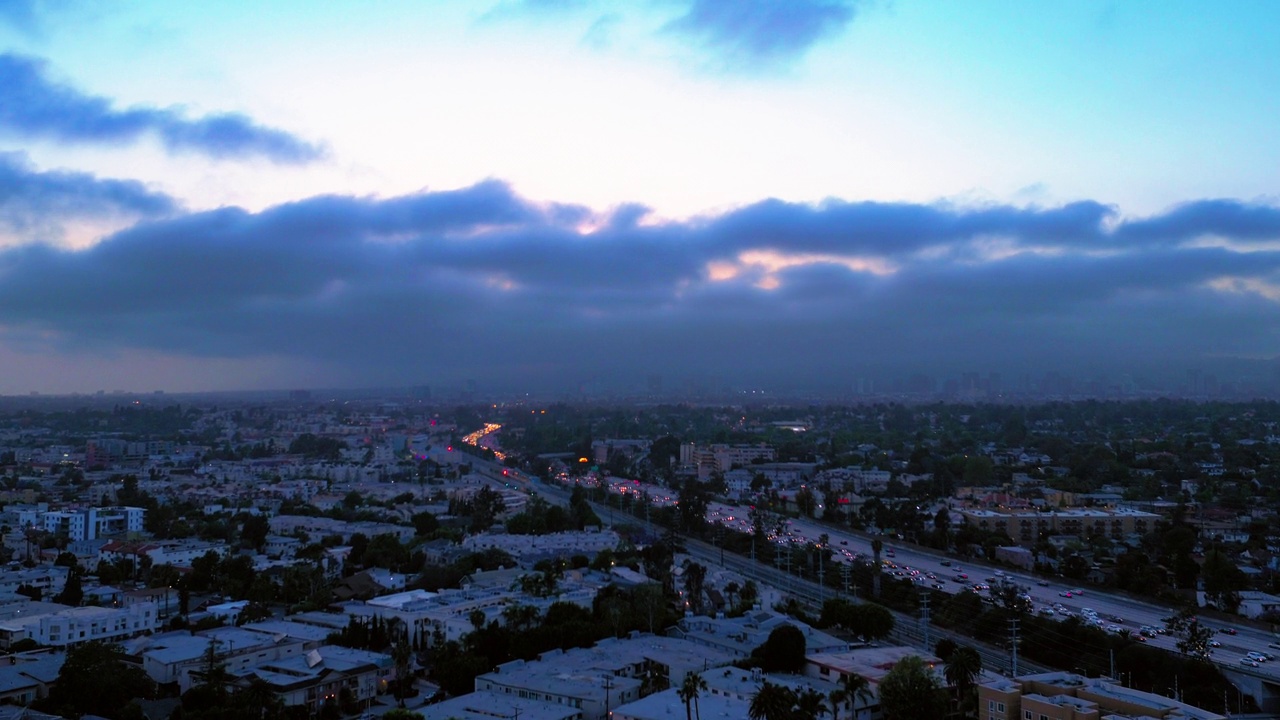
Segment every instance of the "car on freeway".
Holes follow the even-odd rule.
[[[1107,627],[1108,632],[1116,633],[1118,634],[1124,632],[1124,631],[1120,626],[1116,625],[1111,625]]]
[[[1255,667],[1255,668],[1260,666],[1258,662],[1247,657],[1240,658],[1240,664],[1246,666]]]
[[[1073,596],[1073,592],[1066,590],[1058,592],[1059,597],[1072,598]]]
[[[1225,627],[1217,629],[1219,633],[1231,635],[1236,635],[1238,631],[1234,628]]]
[[[1222,645],[1220,641],[1214,640],[1212,640],[1208,643],[1210,647],[1221,647]]]
[[[949,560],[944,560],[939,563],[943,567],[950,567],[953,563]]]
[[[1111,622],[1118,623],[1122,623],[1125,621],[1117,615],[1113,614],[1108,616],[1108,618]]]
[[[1257,662],[1265,662],[1268,658],[1263,654],[1259,652],[1252,651],[1247,653],[1245,657],[1249,659],[1253,660]]]
[[[1046,580],[1040,579],[1042,580],[1038,580],[1036,584],[1039,586],[1045,587],[1049,586],[1049,582]]]
[[[1072,590],[1072,591],[1075,595],[1080,596],[1084,595],[1085,593],[1083,589],[1082,589],[1077,588]]]

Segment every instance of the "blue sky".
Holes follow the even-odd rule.
[[[8,369],[0,393],[453,383],[474,377],[493,386],[552,390],[588,383],[640,385],[646,375],[721,379],[737,386],[847,387],[852,378],[897,371],[1138,373],[1172,357],[1187,366],[1225,357],[1270,358],[1280,353],[1277,175],[1280,60],[1269,34],[1280,25],[1280,4],[1257,2],[1076,3],[781,0],[166,3],[0,0],[0,359]]]

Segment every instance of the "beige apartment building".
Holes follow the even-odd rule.
[[[1047,511],[1003,509],[961,509],[956,512],[965,522],[985,531],[1004,532],[1019,545],[1029,547],[1052,536],[1075,536],[1085,539],[1091,536],[1101,536],[1118,539],[1131,534],[1143,535],[1152,531],[1161,516],[1153,513],[1129,509],[1070,508]]]
[[[1225,716],[1182,703],[1167,697],[1123,687],[1111,678],[1089,678],[1069,672],[1054,672],[993,681],[979,685],[979,717],[985,720],[1111,720],[1121,718],[1149,718],[1153,720],[1225,720]]]

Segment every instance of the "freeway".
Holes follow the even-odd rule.
[[[899,577],[917,577],[923,584],[948,593],[966,592],[975,584],[992,582],[1003,577],[1028,587],[1036,612],[1064,619],[1070,616],[1082,617],[1090,610],[1104,629],[1140,634],[1142,627],[1163,628],[1166,618],[1177,613],[1174,608],[1055,579],[1038,578],[971,559],[961,560],[884,537],[883,558],[897,566],[885,570]],[[1206,621],[1216,631],[1211,659],[1223,669],[1280,684],[1280,637],[1246,625],[1231,625]],[[779,542],[813,543],[826,534],[834,563],[848,562],[872,556],[870,535],[809,520],[793,519],[787,522]],[[724,564],[745,576],[784,589],[817,604],[833,592],[772,567],[724,553]],[[485,476],[541,495],[555,502],[567,503],[568,491],[479,458],[472,465]],[[749,532],[749,508],[716,502],[709,504],[707,521]],[[646,494],[655,505],[674,504],[674,491],[658,486],[647,486],[631,481],[610,483],[609,492]],[[699,560],[719,565],[722,554],[716,547],[690,540],[687,545],[698,550]],[[994,668],[1008,668],[1007,651],[985,648],[984,661]],[[1149,644],[1177,654],[1175,638],[1159,634],[1146,640]],[[1248,652],[1276,654],[1276,660],[1260,661],[1257,666],[1240,664]],[[897,625],[923,634],[916,619],[899,615]],[[604,505],[596,505],[597,514],[606,519],[617,511]],[[928,629],[934,639],[941,635],[940,628]],[[967,644],[974,644],[973,639],[961,638]],[[628,523],[638,521],[628,515]]]
[[[1086,610],[1096,613],[1103,628],[1112,628],[1137,634],[1143,626],[1164,628],[1164,619],[1176,614],[1175,608],[1064,582],[1010,573],[1006,569],[973,560],[961,560],[886,539],[882,557],[898,566],[889,571],[909,576],[913,569],[926,577],[931,574],[939,578],[940,590],[950,593],[966,591],[972,584],[991,582],[993,578],[1007,577],[1027,587],[1037,612],[1043,612],[1055,605],[1066,609],[1071,616],[1082,617]],[[1241,665],[1240,660],[1248,651],[1270,653],[1280,656],[1280,641],[1273,634],[1244,625],[1231,625],[1206,621],[1206,625],[1218,631],[1213,638],[1218,647],[1211,648],[1213,661],[1224,668],[1257,676],[1272,682],[1280,682],[1280,660],[1260,662],[1258,667]],[[806,521],[792,521],[791,534],[802,542],[812,541],[827,533],[833,547],[855,554],[871,555],[871,537]],[[1177,653],[1175,638],[1161,634],[1147,640],[1151,645]],[[1052,616],[1065,618],[1069,616],[1055,609]],[[961,572],[968,576],[963,583],[956,580]]]

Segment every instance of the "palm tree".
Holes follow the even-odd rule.
[[[795,696],[795,706],[792,717],[796,720],[816,720],[822,715],[826,713],[826,708],[824,702],[825,698],[821,693],[811,688],[808,688]]]
[[[518,603],[505,607],[502,613],[503,618],[509,628],[516,632],[522,631],[534,626],[540,617],[540,611],[532,605]]]
[[[677,695],[685,703],[687,720],[693,720],[692,710],[696,708],[697,702],[700,692],[708,688],[706,681],[699,675],[691,671],[685,674],[681,686],[677,691]],[[700,720],[700,710],[697,715]]]
[[[865,704],[871,701],[874,697],[869,681],[863,676],[853,673],[849,673],[842,676],[839,682],[839,688],[844,693],[844,698],[850,702],[854,720],[860,717],[861,713],[857,708],[860,701]]]
[[[841,687],[837,687],[828,693],[827,697],[831,707],[832,720],[839,720],[839,713],[840,707],[848,698],[847,693]]]
[[[752,720],[788,720],[796,701],[796,694],[791,688],[781,685],[772,684],[766,680],[752,698],[748,711],[748,717]]]
[[[982,661],[978,652],[970,646],[959,646],[951,655],[945,670],[944,675],[948,683],[956,686],[957,707],[959,708],[967,699],[976,679],[982,671]]]

